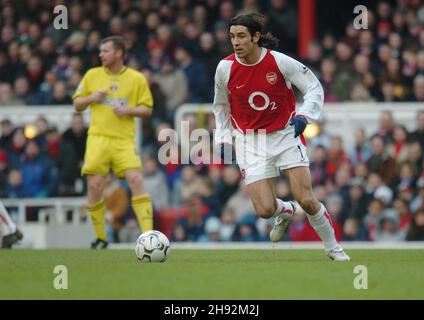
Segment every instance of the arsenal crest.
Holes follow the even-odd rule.
[[[274,72],[270,72],[266,74],[266,78],[269,84],[274,85],[276,83],[277,79],[277,74]]]

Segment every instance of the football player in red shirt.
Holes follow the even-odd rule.
[[[270,233],[270,239],[274,242],[281,240],[294,213],[301,208],[306,212],[309,222],[323,241],[327,255],[333,260],[340,261],[350,260],[336,240],[331,219],[324,205],[317,200],[313,193],[305,140],[302,134],[309,122],[318,120],[322,111],[324,96],[322,87],[315,75],[303,64],[279,52],[267,49],[267,45],[276,45],[279,41],[269,33],[263,34],[264,21],[262,16],[255,13],[238,15],[230,21],[229,32],[234,53],[219,62],[215,76],[215,94],[213,108],[216,122],[215,143],[222,145],[235,143],[236,159],[244,178],[257,214],[263,218],[275,218],[273,227]],[[276,197],[275,184],[281,170],[289,177],[291,191],[296,202],[284,202]],[[297,87],[303,95],[304,103],[296,109],[293,87]]]

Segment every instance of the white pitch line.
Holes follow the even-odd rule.
[[[322,242],[282,242],[278,243],[264,242],[212,242],[208,243],[186,242],[171,242],[171,249],[209,249],[213,250],[240,249],[244,250],[249,249],[263,249],[267,250],[284,249],[324,249]],[[417,242],[341,242],[341,246],[345,249],[420,249],[424,249],[424,241],[420,242],[416,241]],[[115,243],[110,244],[109,248],[114,249],[133,249],[133,243]]]

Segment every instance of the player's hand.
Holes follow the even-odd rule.
[[[106,96],[107,92],[107,90],[99,90],[93,94],[92,95],[93,100],[96,102],[100,102],[104,100]]]
[[[124,106],[114,106],[113,109],[112,109],[115,114],[120,117],[127,115],[127,110],[128,108]]]
[[[308,123],[308,122],[305,116],[301,115],[296,115],[295,117],[291,119],[290,124],[292,127],[293,125],[295,130],[295,134],[294,136],[295,138],[302,134],[304,131]]]

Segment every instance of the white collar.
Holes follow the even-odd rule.
[[[235,57],[237,61],[241,64],[245,66],[254,66],[261,62],[264,57],[265,57],[267,50],[266,48],[262,47],[261,49],[261,53],[259,58],[258,61],[253,64],[248,64],[241,62],[237,55],[236,53],[235,56]]]

